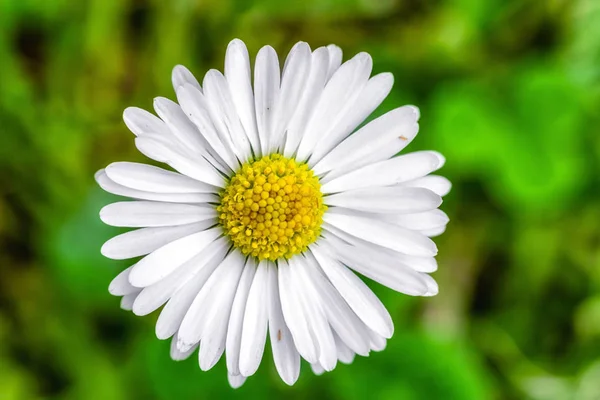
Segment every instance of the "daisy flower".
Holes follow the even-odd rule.
[[[292,386],[299,377],[301,357],[309,363],[316,374],[333,370],[338,362],[350,363],[355,356],[382,350],[393,333],[393,321],[382,303],[355,272],[401,293],[416,296],[435,296],[439,287],[428,274],[436,270],[436,246],[430,238],[443,232],[449,218],[438,208],[451,185],[447,179],[429,174],[442,166],[445,160],[438,152],[424,151],[397,156],[418,133],[419,110],[413,106],[399,107],[358,128],[380,104],[392,89],[393,76],[387,72],[372,76],[372,58],[362,52],[342,64],[342,51],[335,44],[313,50],[303,41],[292,47],[281,69],[276,51],[268,45],[259,50],[252,71],[247,47],[237,38],[227,46],[224,73],[210,69],[201,83],[184,67],[175,66],[172,76],[177,102],[159,96],[154,102],[156,115],[138,108],[125,109],[124,119],[140,152],[171,169],[131,162],[114,162],[96,174],[97,183],[108,192],[133,199],[109,204],[100,211],[100,219],[111,226],[139,228],[107,240],[101,253],[112,259],[141,258],[111,281],[109,292],[121,298],[121,307],[143,316],[163,307],[155,327],[158,339],[171,339],[171,357],[175,360],[185,359],[197,349],[201,370],[211,369],[225,353],[229,383],[236,388],[257,371],[269,336],[275,366],[284,383]]]

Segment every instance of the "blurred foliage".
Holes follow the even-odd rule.
[[[600,399],[600,112],[600,2],[596,0],[310,0],[299,1],[159,0],[0,0],[0,399],[176,399],[225,398],[440,399]],[[194,358],[177,364],[168,358],[168,344],[154,339],[153,317],[137,318],[117,308],[119,300],[108,295],[106,288],[112,277],[127,264],[102,259],[98,251],[103,241],[118,232],[99,223],[97,211],[112,198],[95,187],[93,172],[115,160],[142,160],[119,116],[128,104],[150,109],[154,95],[173,96],[169,72],[176,63],[185,64],[199,76],[210,68],[222,68],[226,43],[235,36],[245,40],[253,56],[263,44],[272,44],[281,55],[300,39],[315,47],[337,42],[348,57],[362,50],[373,54],[375,72],[393,71],[396,87],[377,114],[409,102],[422,110],[421,131],[411,149],[430,148],[443,152],[449,161],[443,171],[455,184],[443,207],[452,218],[448,231],[438,239],[440,293],[436,298],[413,299],[376,287],[393,316],[397,331],[385,350],[316,378],[304,364],[300,381],[290,389],[277,376],[268,355],[257,374],[236,392],[228,387],[223,362],[207,374],[200,371]]]

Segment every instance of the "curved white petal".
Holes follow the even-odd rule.
[[[206,303],[205,307],[202,336],[199,355],[200,368],[204,371],[211,369],[218,361],[221,357],[226,347],[226,336],[233,303],[239,281],[245,265],[245,261],[241,254],[237,254],[231,257],[231,263],[225,263],[220,266],[224,273],[222,276],[215,275],[210,278],[203,290],[209,293],[204,298],[201,290],[201,292],[195,301]],[[215,279],[215,287],[211,288],[211,279]],[[182,328],[185,327],[186,319],[182,320]]]
[[[146,287],[155,283],[164,278],[204,249],[218,237],[221,235],[221,228],[213,228],[190,235],[174,241],[162,247],[151,253],[139,261],[133,268],[129,276],[130,283],[135,286],[140,287]]]
[[[354,361],[355,354],[335,333],[334,336],[337,350],[337,354],[339,361],[345,364],[350,364]]]
[[[172,295],[170,299],[161,312],[156,325],[156,336],[160,339],[165,339],[170,337],[176,333],[191,304],[215,269],[221,264],[227,253],[227,248],[223,249],[219,249],[214,255],[206,257],[203,261],[204,265],[182,286]]]
[[[310,162],[312,166],[319,161],[344,139],[350,135],[383,101],[388,95],[392,88],[394,79],[392,73],[381,73],[368,80],[363,89],[351,100],[346,104],[345,109],[339,117],[339,121],[325,134],[321,137],[310,156]]]
[[[402,183],[403,186],[410,187],[419,187],[428,189],[443,197],[449,193],[451,189],[451,182],[446,178],[441,176],[435,175],[430,175],[412,180]]]
[[[230,145],[233,151],[241,162],[247,161],[252,155],[251,145],[248,137],[245,132],[238,115],[226,80],[222,73],[214,69],[207,72],[203,81],[204,94],[208,105],[209,113],[212,121],[219,134],[220,138]]]
[[[193,86],[197,89],[201,91],[200,85],[198,81],[194,76],[185,66],[181,65],[176,65],[172,71],[172,84],[176,93],[178,88],[185,85],[185,84],[189,84]]]
[[[192,154],[188,151],[180,147],[153,137],[152,138],[143,136],[135,139],[137,148],[145,155],[158,161],[166,163],[181,173],[199,181],[218,187],[224,187],[225,183],[223,178],[219,173],[217,168],[212,164],[207,161],[204,157]]]
[[[341,120],[361,92],[369,77],[372,66],[372,58],[366,53],[359,53],[340,67],[327,83],[315,107],[315,111],[309,121],[297,151],[297,160],[302,161],[307,160],[314,150],[320,139],[328,134]]]
[[[320,98],[328,78],[327,74],[329,62],[329,51],[324,46],[315,50],[311,55],[310,72],[304,84],[304,88],[302,96],[288,125],[285,137],[285,145],[282,153],[287,157],[291,157],[295,153],[302,138],[308,122],[314,112],[317,100]]]
[[[137,293],[141,290],[134,286],[129,283],[129,275],[131,271],[132,267],[128,267],[120,273],[113,279],[109,285],[108,289],[109,293],[115,296],[124,296],[133,293]]]
[[[255,63],[254,78],[255,108],[258,131],[261,148],[261,154],[266,155],[270,147],[271,138],[271,131],[273,128],[273,115],[274,107],[278,100],[280,89],[280,68],[277,54],[271,46],[265,46],[258,51]]]
[[[187,117],[197,128],[211,148],[214,155],[221,159],[230,171],[236,170],[240,164],[229,144],[225,139],[220,137],[211,119],[208,102],[202,92],[190,84],[186,84],[178,88],[177,93],[177,97],[180,104]]]
[[[332,333],[323,304],[324,300],[320,292],[311,281],[307,271],[307,261],[301,256],[297,256],[289,260],[291,276],[296,285],[304,312],[305,319],[314,342],[318,350],[318,361],[325,370],[330,371],[334,369],[337,363],[336,349]]]
[[[233,375],[240,375],[239,365],[241,341],[242,337],[242,330],[248,295],[256,270],[256,262],[254,258],[250,257],[246,261],[246,265],[242,274],[234,300],[229,320],[226,342],[226,360],[228,372]]]
[[[418,272],[430,273],[437,270],[437,263],[434,257],[422,257],[409,255],[384,247],[369,242],[347,233],[329,224],[324,223],[322,236],[328,241],[332,241],[334,245],[340,248],[350,245],[354,246],[368,253],[377,253],[376,257],[385,259],[385,263],[399,263],[412,269]]]
[[[100,170],[95,174],[95,178],[100,187],[107,192],[117,195],[142,200],[157,201],[175,203],[201,203],[214,202],[218,200],[218,196],[211,193],[165,193],[147,192],[129,188],[116,183],[109,178],[105,170]]]
[[[318,176],[328,172],[326,179],[330,180],[332,176],[337,176],[372,163],[388,159],[400,151],[411,142],[418,132],[418,109],[413,106],[403,106],[387,113],[373,120],[344,140],[314,165],[313,170]]]
[[[267,305],[268,285],[268,263],[265,261],[260,261],[249,292],[243,320],[243,325],[241,341],[239,367],[241,374],[247,377],[253,375],[259,367],[264,352],[268,323],[268,309]]]
[[[295,345],[290,331],[285,322],[282,310],[278,278],[278,268],[274,265],[269,263],[268,286],[268,313],[270,338],[274,362],[277,370],[281,378],[286,384],[291,386],[297,381],[300,371],[300,356]]]
[[[172,135],[166,124],[159,118],[146,110],[136,107],[127,107],[123,113],[123,119],[126,125],[136,136],[151,135],[156,135],[167,138],[172,136]]]
[[[333,44],[329,44],[326,48],[329,54],[328,61],[329,59],[327,70],[327,80],[329,80],[332,76],[338,69],[342,63],[342,55],[343,57],[342,49],[338,46]]]
[[[445,225],[440,227],[423,230],[422,233],[423,234],[429,237],[435,237],[440,235],[445,232],[446,227]]]
[[[178,337],[176,333],[171,340],[170,351],[170,357],[175,361],[182,361],[188,358],[198,347],[198,345],[196,345],[183,352],[178,349],[177,344]]]
[[[353,171],[324,183],[321,189],[323,193],[334,193],[349,190],[393,185],[424,176],[440,168],[444,162],[444,158],[439,153],[432,151],[421,151],[403,155],[369,165]]]
[[[416,213],[436,209],[442,202],[441,197],[428,189],[420,188],[410,188],[398,186],[378,187],[364,189],[358,189],[346,191],[330,195],[324,198],[324,202],[329,206],[334,206],[372,213],[393,214]]]
[[[364,282],[353,273],[336,260],[331,258],[327,251],[322,250],[320,246],[313,246],[311,250],[331,283],[365,325],[385,337],[389,338],[393,335],[394,328],[392,320],[387,310],[378,298]]]
[[[178,289],[186,284],[205,266],[208,261],[216,255],[224,253],[229,245],[227,239],[221,237],[208,245],[200,252],[191,258],[164,278],[155,283],[144,288],[136,300],[133,307],[133,312],[138,316],[146,315],[154,311],[164,304]]]
[[[178,335],[179,335],[178,346],[180,350],[184,351],[202,339],[200,350],[200,366],[203,370],[211,367],[218,360],[225,346],[225,334],[235,291],[245,263],[241,253],[235,250],[230,252],[210,276],[189,307],[180,325]],[[204,341],[207,334],[210,340]]]
[[[120,306],[123,310],[130,311],[132,310],[132,307],[135,300],[136,299],[139,292],[134,292],[136,293],[131,293],[123,296],[121,299]]]
[[[427,232],[445,227],[449,220],[448,216],[442,211],[438,209],[423,212],[404,214],[368,214],[369,218],[374,218],[386,221],[408,229],[419,231],[423,234],[427,234]]]
[[[374,280],[385,286],[402,293],[415,296],[423,296],[428,292],[427,279],[425,274],[416,271],[397,260],[387,258],[386,256],[367,246],[358,247],[351,245],[344,244],[340,241],[335,241],[330,236],[320,245],[329,252],[330,258],[338,259],[350,268],[369,278]]]
[[[304,271],[320,295],[320,301],[332,331],[334,332],[356,353],[364,356],[368,355],[369,349],[368,344],[369,342],[368,333],[364,324],[349,306],[323,274],[318,262],[311,253],[306,253],[305,271]]]
[[[355,215],[342,214],[333,209],[328,212],[324,215],[323,220],[328,223],[349,234],[364,240],[408,255],[426,257],[437,255],[437,248],[434,242],[427,237],[421,234],[381,220]]]
[[[234,104],[238,115],[255,154],[260,154],[260,144],[258,135],[253,92],[251,82],[252,77],[251,72],[249,55],[245,43],[238,39],[234,39],[229,44],[226,51],[224,74],[230,89],[232,100]]]
[[[153,227],[143,228],[121,234],[110,239],[102,245],[101,252],[105,257],[118,260],[131,258],[146,255],[173,241],[188,235],[205,230],[216,223],[215,219],[198,222],[184,225],[161,227]]]
[[[276,102],[274,108],[269,146],[269,153],[278,150],[283,150],[284,146],[284,136],[291,119],[296,111],[305,89],[311,66],[311,50],[307,43],[303,42],[298,42],[291,50],[285,62],[284,68],[281,81],[280,93]]]
[[[116,162],[108,165],[105,170],[109,178],[113,181],[123,186],[137,190],[162,193],[215,193],[217,188],[202,182],[197,181],[181,174],[150,165],[130,162]]]
[[[216,210],[212,207],[173,203],[169,203],[142,201],[127,201],[112,203],[102,208],[100,212],[100,219],[108,225],[123,227],[154,227],[182,225],[216,218]]]
[[[233,375],[229,373],[228,376],[228,381],[230,385],[233,389],[237,389],[243,385],[246,379],[246,377],[239,375]]]
[[[176,137],[180,144],[198,154],[205,154],[206,142],[198,131],[196,127],[189,119],[181,108],[180,105],[164,97],[158,97],[154,99],[154,109],[160,117],[166,124],[170,130],[172,134]]]
[[[285,260],[280,260],[278,263],[278,280],[280,297],[284,319],[292,335],[294,343],[300,355],[311,364],[317,362],[318,355],[318,351],[309,329],[306,323],[304,323],[305,317],[301,300],[297,292],[296,282],[294,282],[291,273],[292,266]]]

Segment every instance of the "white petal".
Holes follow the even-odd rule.
[[[341,48],[333,44],[326,46],[329,53],[329,60],[327,72],[327,79],[329,80],[332,76],[339,68],[342,62],[342,56],[343,56]]]
[[[435,237],[440,235],[445,232],[446,226],[442,226],[442,227],[435,228],[424,230],[421,233],[429,237]]]
[[[216,218],[216,213],[215,209],[211,207],[185,204],[139,201],[114,202],[102,208],[100,212],[100,219],[105,223],[112,226],[127,227],[151,227],[170,226],[187,224]]]
[[[162,193],[148,192],[132,189],[118,184],[110,179],[104,170],[100,170],[95,174],[95,178],[101,188],[110,193],[135,199],[166,202],[177,203],[200,203],[213,202],[218,200],[218,195],[207,193]]]
[[[359,189],[346,191],[325,197],[324,202],[329,206],[334,206],[374,213],[393,214],[413,213],[432,210],[438,207],[442,202],[441,197],[428,189],[418,188],[408,188],[400,186],[394,186],[390,187],[377,187],[365,189]]]
[[[277,102],[279,97],[280,83],[280,72],[277,54],[271,46],[265,46],[258,51],[255,63],[254,80],[255,103],[256,117],[257,124],[261,147],[261,152],[263,155],[267,153],[270,146],[270,134],[273,124],[273,116],[274,106]]]
[[[369,278],[374,280],[392,289],[409,295],[418,296],[422,296],[426,294],[428,290],[425,275],[416,271],[400,262],[388,259],[375,251],[369,251],[368,247],[359,247],[348,245],[333,241],[329,237],[320,245],[329,252],[331,258],[337,258],[350,268]]]
[[[165,339],[170,337],[175,334],[179,328],[181,323],[189,308],[203,286],[214,271],[222,262],[227,252],[227,249],[218,250],[213,257],[206,257],[204,264],[191,278],[172,295],[170,300],[163,309],[158,319],[156,326],[156,336],[160,339]]]
[[[192,154],[185,149],[167,142],[143,136],[135,139],[137,148],[145,155],[158,161],[166,163],[179,172],[192,178],[211,185],[224,188],[225,184],[223,177],[219,173],[216,167],[208,162],[204,157]]]
[[[300,255],[289,260],[291,276],[293,280],[296,284],[305,314],[305,319],[313,339],[319,352],[318,359],[319,363],[326,371],[330,371],[334,369],[337,363],[337,359],[335,343],[323,305],[324,300],[320,292],[314,285],[307,274],[307,261]]]
[[[443,157],[439,153],[431,151],[422,151],[399,156],[383,161],[372,164],[366,166],[343,175],[325,183],[321,188],[323,193],[334,193],[354,189],[367,188],[381,186],[387,186],[408,181],[426,175],[442,166],[444,161]]]
[[[228,373],[235,375],[240,375],[239,364],[240,350],[244,317],[248,296],[256,270],[256,263],[254,257],[249,257],[246,261],[246,265],[242,274],[234,300],[228,326],[226,342],[226,358]]]
[[[201,91],[201,88],[199,83],[192,73],[183,65],[176,65],[172,71],[172,84],[176,93],[178,88],[185,85],[185,84],[189,84],[193,86],[197,89]]]
[[[312,363],[314,364],[310,364],[312,370],[314,374],[318,376],[322,375],[325,371],[325,369],[318,363]]]
[[[305,89],[310,71],[311,63],[311,50],[307,43],[303,42],[298,42],[291,50],[286,60],[281,80],[281,85],[280,92],[273,115],[269,151],[271,152],[284,148],[284,136],[291,119],[296,111]]]
[[[202,339],[199,356],[201,369],[205,370],[214,365],[223,352],[225,345],[225,333],[236,288],[244,266],[244,259],[239,251],[234,250],[225,258],[208,279],[188,309],[179,329],[179,337],[178,346],[180,350],[185,350]]]
[[[205,303],[204,324],[199,355],[200,368],[204,371],[211,369],[218,361],[221,357],[226,347],[226,339],[228,326],[231,314],[232,305],[245,264],[244,258],[241,254],[237,254],[230,260],[233,265],[229,264],[221,265],[225,270],[223,276],[219,277],[215,276],[210,278],[203,290],[207,292],[206,296],[202,298],[202,291],[196,301]],[[210,290],[211,278],[215,280],[215,286]],[[185,317],[182,323],[182,327],[185,327]],[[182,343],[187,342],[182,339]]]
[[[240,161],[244,162],[252,157],[252,152],[250,142],[241,123],[234,104],[232,98],[227,81],[221,72],[213,69],[207,72],[203,81],[204,93],[209,107],[208,108],[212,121],[222,140],[229,144],[235,154]]]
[[[325,223],[323,226],[323,237],[333,242],[334,247],[340,245],[342,249],[349,245],[354,246],[368,253],[377,253],[376,258],[384,258],[383,264],[394,264],[399,263],[416,271],[429,273],[437,270],[437,263],[434,257],[424,257],[412,256],[387,248],[379,246],[351,235],[331,225]]]
[[[315,109],[316,103],[320,97],[325,85],[327,78],[327,70],[329,63],[329,53],[326,47],[322,47],[315,50],[311,56],[310,74],[304,83],[304,89],[301,100],[299,102],[287,128],[286,138],[284,154],[287,158],[293,156],[303,136],[307,124]]]
[[[172,137],[172,135],[165,123],[159,118],[147,111],[137,107],[127,107],[123,113],[123,119],[127,127],[137,136],[152,134],[164,137]]]
[[[297,381],[300,371],[300,356],[295,345],[290,331],[285,323],[281,305],[278,278],[278,270],[276,266],[269,264],[268,289],[268,311],[270,340],[272,349],[274,362],[277,370],[281,378],[286,384],[291,386]]]
[[[151,192],[168,193],[215,193],[217,188],[213,186],[200,182],[178,173],[162,169],[151,165],[129,162],[116,162],[107,166],[105,170],[109,178],[113,181],[119,184],[132,189]]]
[[[230,385],[233,389],[236,389],[242,386],[246,380],[246,377],[240,375],[236,375],[228,374],[228,381]]]
[[[339,361],[345,364],[350,364],[354,361],[355,354],[335,333],[334,338],[336,343],[337,353]]]
[[[180,351],[177,346],[177,340],[178,338],[176,333],[171,340],[170,351],[170,357],[175,361],[181,361],[187,359],[198,347],[198,345],[196,345],[184,352]]]
[[[345,105],[345,109],[340,114],[338,122],[326,133],[321,138],[318,142],[310,158],[311,165],[317,163],[322,157],[328,153],[343,140],[377,108],[388,95],[393,85],[393,75],[390,73],[381,73],[369,79],[363,89],[358,93]]]
[[[317,259],[323,270],[335,288],[361,320],[371,329],[388,338],[392,336],[394,328],[392,320],[386,308],[366,284],[352,272],[335,260],[325,251],[318,246],[313,246],[311,250]]]
[[[439,287],[437,283],[432,277],[428,275],[424,275],[428,289],[424,296],[433,296],[437,295],[439,291]]]
[[[292,335],[294,343],[300,355],[311,364],[317,362],[317,349],[307,325],[301,300],[297,292],[297,282],[293,281],[291,274],[291,267],[285,259],[278,262],[278,275],[279,291],[284,319]]]
[[[129,274],[132,268],[133,267],[129,267],[120,273],[113,279],[109,285],[108,289],[109,293],[115,296],[122,296],[127,295],[133,293],[137,293],[141,290],[139,288],[135,287],[129,283]]]
[[[396,225],[375,219],[352,215],[340,214],[333,209],[324,214],[323,220],[332,225],[352,235],[369,242],[400,252],[410,255],[427,257],[437,255],[437,249],[434,242],[425,236],[416,232],[401,227]]]
[[[388,214],[369,214],[370,217],[387,221],[408,229],[421,231],[421,233],[427,232],[433,229],[439,229],[445,227],[449,220],[448,216],[442,211],[438,209],[423,212],[406,214],[396,214],[392,215]]]
[[[331,171],[326,180],[330,180],[333,175],[338,176],[342,174],[369,164],[390,158],[409,144],[416,135],[419,127],[417,122],[418,110],[415,106],[404,106],[391,111],[372,121],[347,138],[326,155],[313,167],[313,171],[318,175]]]
[[[268,287],[268,265],[266,261],[262,261],[259,265],[250,289],[244,315],[241,341],[239,366],[240,372],[243,376],[250,376],[254,374],[259,366],[264,352],[268,323],[267,293]]]
[[[158,97],[154,99],[154,109],[160,117],[166,124],[171,132],[183,146],[199,154],[205,154],[206,143],[194,124],[188,119],[185,113],[178,104],[164,97]]]
[[[446,178],[441,176],[435,175],[429,175],[409,181],[402,184],[403,186],[412,187],[420,187],[428,189],[443,197],[448,194],[451,188],[451,182]]]
[[[341,120],[345,116],[348,109],[359,95],[367,81],[372,67],[372,58],[366,53],[360,53],[342,65],[334,74],[325,87],[316,106],[315,111],[308,123],[297,152],[297,160],[304,161],[311,155],[320,139],[328,134]]]
[[[131,311],[134,302],[138,294],[138,292],[134,292],[136,293],[131,293],[126,295],[121,298],[120,306],[123,310],[130,311]]]
[[[222,232],[220,228],[213,228],[181,238],[170,243],[149,254],[138,262],[131,271],[129,278],[131,284],[138,287],[146,287],[164,278],[204,249],[218,237]]]
[[[324,310],[332,331],[336,333],[353,351],[363,356],[367,356],[369,351],[369,340],[368,333],[364,324],[348,305],[324,275],[312,253],[306,253],[305,272],[318,292],[321,298],[321,304]]]
[[[211,259],[218,254],[223,254],[229,245],[228,239],[220,237],[205,248],[199,253],[188,260],[163,279],[151,285],[144,288],[136,300],[133,307],[133,311],[136,315],[141,316],[146,315],[154,311],[164,304],[178,289],[190,281],[206,264]]]
[[[234,39],[228,45],[225,58],[225,66],[224,73],[230,89],[233,103],[234,103],[245,132],[255,153],[259,154],[260,150],[256,121],[256,117],[254,105],[254,97],[251,82],[252,75],[251,75],[249,55],[245,45],[240,39]]]
[[[177,89],[177,98],[182,108],[186,115],[198,129],[215,154],[233,171],[239,167],[239,163],[232,149],[221,140],[211,119],[209,110],[209,106],[205,97],[200,91],[191,85],[187,84]]]
[[[372,331],[371,332],[371,349],[376,352],[384,350],[387,342],[385,338]]]
[[[101,253],[106,257],[117,260],[136,257],[148,254],[173,241],[193,233],[202,231],[215,224],[216,220],[208,220],[179,226],[157,227],[152,227],[139,229],[116,236],[105,242],[101,249]]]

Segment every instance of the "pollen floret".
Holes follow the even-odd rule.
[[[289,258],[306,250],[308,246],[317,239],[320,233],[323,213],[327,209],[323,202],[319,180],[305,163],[299,163],[294,160],[278,154],[272,154],[244,164],[231,179],[221,195],[221,202],[217,208],[220,223],[232,241],[244,254],[253,256],[261,260],[265,259],[274,260],[282,257]]]

